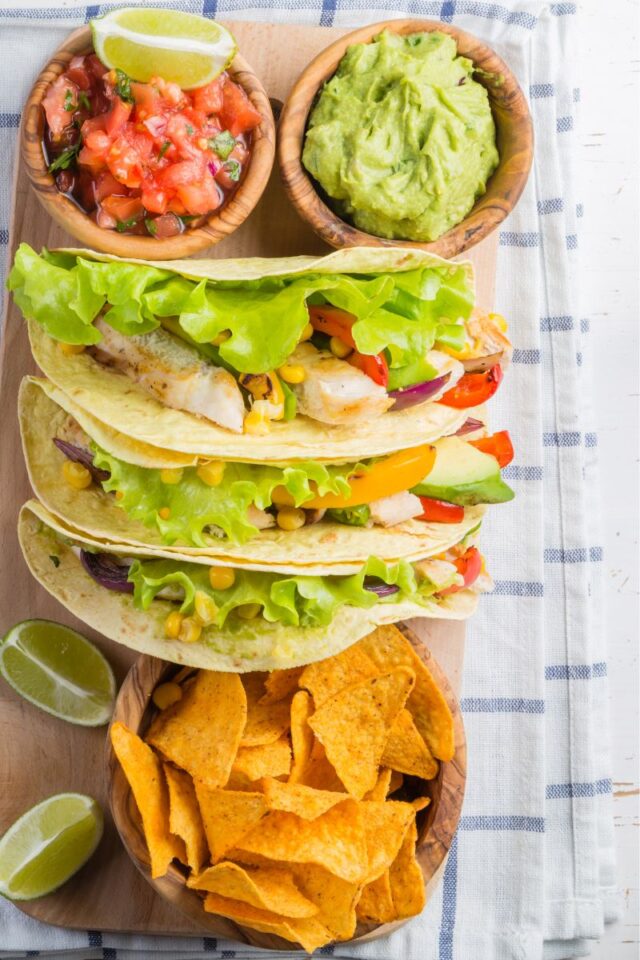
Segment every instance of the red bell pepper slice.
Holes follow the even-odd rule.
[[[477,406],[485,402],[495,394],[503,378],[501,366],[497,364],[489,370],[483,373],[476,373],[464,374],[454,387],[447,391],[438,402],[444,405],[459,409],[463,409]]]
[[[442,500],[421,496],[419,498],[425,512],[416,519],[429,522],[452,523],[458,523],[464,521],[464,507],[459,505],[450,503]]]
[[[331,337],[336,337],[352,347],[353,353],[346,358],[349,363],[361,370],[376,383],[386,388],[389,381],[389,371],[387,361],[383,354],[374,355],[362,354],[357,349],[351,328],[356,320],[355,316],[341,309],[328,305],[317,306],[313,305],[308,307],[310,321],[314,329]]]
[[[468,548],[462,556],[454,560],[454,564],[464,581],[462,585],[455,585],[440,591],[440,596],[448,595],[469,587],[476,581],[480,574],[482,569],[482,557],[478,549],[472,546]]]
[[[490,436],[476,440],[468,441],[472,446],[485,453],[492,455],[498,462],[501,468],[507,466],[514,459],[514,450],[510,436],[508,431],[501,431]]]
[[[360,354],[356,349],[347,357],[347,362],[361,370],[372,380],[386,389],[389,381],[389,371],[387,362],[383,354],[373,355]]]

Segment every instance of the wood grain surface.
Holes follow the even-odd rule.
[[[152,880],[147,847],[140,818],[131,789],[109,741],[106,743],[106,772],[111,812],[122,840],[136,866],[152,887],[179,911],[188,917],[206,933],[268,949],[292,950],[291,942],[270,934],[262,933],[219,916],[205,913],[201,896],[185,885],[186,875],[174,862],[164,877]],[[432,803],[416,817],[419,831],[416,855],[424,876],[427,900],[436,885],[459,820],[466,778],[466,746],[463,722],[459,704],[446,676],[427,648],[410,628],[403,624],[401,629],[429,670],[447,700],[453,716],[455,736],[455,754],[451,762],[439,765],[438,777],[431,781],[424,781],[421,795],[430,797]],[[120,689],[113,718],[141,735],[145,733],[157,712],[150,699],[156,685],[168,681],[181,682],[196,671],[143,655],[135,663]],[[407,920],[380,925],[359,923],[354,939],[361,942],[386,936]]]
[[[516,79],[502,59],[489,47],[474,36],[448,24],[434,21],[413,19],[378,22],[348,33],[320,53],[308,66],[294,85],[283,109],[278,139],[278,158],[281,172],[289,197],[299,213],[326,242],[335,247],[362,245],[379,246],[404,246],[426,250],[448,258],[456,256],[488,236],[508,216],[524,189],[533,158],[533,131],[527,103]],[[499,166],[488,182],[486,191],[463,221],[432,242],[422,243],[384,239],[364,232],[339,218],[323,200],[315,183],[302,166],[301,155],[308,116],[315,97],[321,87],[334,73],[349,45],[368,42],[384,29],[404,35],[427,31],[446,32],[454,37],[459,53],[470,59],[483,72],[474,78],[487,89],[495,122],[500,161]]]
[[[44,115],[41,104],[49,85],[63,73],[73,56],[92,52],[91,29],[87,24],[71,33],[39,75],[31,91],[24,110],[21,131],[21,158],[39,199],[50,216],[83,244],[94,249],[121,256],[145,259],[172,259],[189,257],[217,243],[235,231],[252,212],[265,189],[273,166],[275,147],[275,124],[269,99],[259,78],[243,56],[237,54],[229,70],[235,81],[241,85],[262,117],[262,121],[251,137],[252,147],[250,163],[237,189],[221,209],[210,214],[202,226],[190,228],[178,236],[161,240],[150,237],[129,235],[101,228],[74,203],[58,190],[53,176],[48,172],[43,153]]]
[[[52,793],[73,790],[92,794],[105,809],[105,834],[99,849],[89,863],[60,890],[40,900],[19,904],[21,909],[40,921],[78,929],[198,935],[197,926],[158,896],[137,871],[121,843],[109,813],[103,762],[105,730],[75,727],[47,715],[20,698],[4,683],[0,683],[0,834],[25,810]],[[3,413],[2,452],[0,459],[0,527],[2,543],[0,554],[0,632],[22,619],[41,616],[67,623],[92,638],[108,657],[120,683],[135,659],[134,653],[88,629],[47,594],[29,575],[17,542],[16,524],[19,507],[31,494],[21,453],[16,408],[18,386],[23,375],[37,372],[29,351],[25,325],[20,313],[7,296],[0,374],[0,401]],[[295,78],[310,59],[345,30],[237,22],[230,24],[244,54],[260,75],[270,97],[282,102]],[[301,221],[287,200],[276,171],[254,213],[237,231],[214,248],[215,256],[225,257],[328,253],[328,247]],[[22,240],[37,248],[70,245],[73,239],[44,214],[22,166],[17,162],[9,258]],[[464,647],[464,624],[450,621],[418,620],[410,624],[437,659],[456,693],[459,689]],[[470,251],[477,273],[478,303],[487,310],[493,306],[497,234]],[[286,56],[273,55],[276,50],[286,50]]]

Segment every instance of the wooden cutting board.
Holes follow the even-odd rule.
[[[0,834],[24,811],[52,793],[71,791],[88,792],[100,802],[105,812],[105,834],[98,850],[89,863],[60,890],[40,900],[16,905],[35,919],[61,926],[87,930],[202,935],[202,930],[160,898],[137,871],[120,842],[108,810],[103,758],[106,728],[84,729],[54,718],[22,700],[0,680]],[[22,457],[16,410],[17,391],[23,375],[36,372],[21,314],[7,296],[0,377],[0,408],[3,414],[0,441],[0,534],[0,630],[2,634],[17,621],[38,616],[65,622],[91,637],[108,657],[120,683],[136,657],[134,653],[86,628],[37,585],[28,572],[17,543],[16,524],[19,507],[31,494]],[[347,30],[244,22],[230,22],[241,51],[258,74],[274,103],[282,102],[299,73],[316,54]],[[286,198],[275,169],[268,188],[254,213],[237,232],[206,253],[223,258],[246,256],[281,256],[330,252],[298,217]],[[10,244],[10,259],[19,243],[25,241],[36,249],[76,244],[44,213],[17,162]],[[464,625],[449,621],[414,620],[410,623],[448,675],[456,692],[459,688],[464,646]],[[493,304],[497,238],[497,233],[469,252],[476,269],[479,305],[489,309]],[[41,64],[34,64],[34,79]]]

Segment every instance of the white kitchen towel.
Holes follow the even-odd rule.
[[[451,22],[484,38],[510,64],[529,98],[535,127],[536,155],[531,178],[519,205],[500,231],[496,308],[508,318],[515,349],[513,363],[491,409],[494,428],[511,430],[517,458],[503,473],[516,490],[516,501],[492,509],[483,527],[483,545],[497,586],[468,626],[462,701],[469,746],[469,774],[463,814],[441,885],[422,915],[389,938],[353,948],[339,945],[319,951],[325,955],[391,960],[534,960],[586,955],[606,923],[617,916],[609,764],[605,628],[602,619],[602,549],[598,540],[597,443],[591,407],[589,321],[579,304],[579,224],[583,211],[573,164],[579,90],[575,74],[579,20],[575,3],[485,2],[475,0],[301,0],[188,0],[163,4],[219,17],[349,26],[409,15]],[[110,5],[38,7],[31,2],[13,9],[3,0],[0,4],[0,155],[4,171],[11,165],[21,106],[38,67],[69,30],[106,9]],[[196,957],[255,957],[255,951],[211,938],[175,939],[64,931],[32,922],[8,903],[0,903],[0,957],[46,956],[114,960],[145,960],[161,953],[174,960]],[[7,248],[11,184],[6,176],[0,182],[0,242]]]

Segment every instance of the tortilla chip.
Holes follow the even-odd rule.
[[[380,877],[364,886],[356,907],[357,918],[365,922],[386,923],[393,921],[397,918],[392,897],[389,873],[388,868]]]
[[[314,740],[313,732],[308,724],[308,720],[313,711],[313,700],[307,691],[301,689],[292,698],[290,709],[290,721],[293,756],[293,764],[289,778],[290,782],[300,782],[309,763]]]
[[[226,852],[245,836],[267,812],[266,803],[261,793],[227,790],[212,788],[195,780],[195,788],[211,858],[214,863],[220,860]]]
[[[416,727],[410,712],[405,708],[397,715],[392,724],[388,739],[384,749],[381,762],[386,766],[397,771],[429,780],[435,777],[438,771],[438,764]]]
[[[391,773],[391,778],[387,793],[387,797],[393,794],[402,787],[404,780],[403,774],[398,771],[393,770]]]
[[[417,829],[414,821],[408,829],[400,849],[389,871],[391,895],[397,920],[414,916],[420,913],[425,905],[425,891],[423,874],[415,855],[417,836]]]
[[[447,702],[427,667],[414,650],[411,644],[394,625],[385,625],[379,627],[366,637],[358,644],[381,670],[389,670],[392,665],[409,667],[416,674],[415,685],[407,703],[407,707],[412,715],[417,728],[430,749],[434,757],[448,763],[453,758],[455,751],[455,741],[452,715]]]
[[[336,876],[317,864],[296,864],[291,866],[295,881],[306,897],[316,905],[319,911],[315,918],[325,926],[336,940],[347,940],[353,937],[357,921],[355,906],[362,884],[349,882]]]
[[[372,660],[364,651],[359,644],[355,644],[333,657],[315,662],[306,667],[303,671],[299,681],[299,686],[308,690],[312,695],[316,709],[320,707],[324,702],[346,687],[351,686],[380,672]]]
[[[174,857],[183,862],[187,860],[184,845],[180,839],[172,835],[169,828],[169,795],[163,775],[161,762],[149,746],[121,722],[116,722],[111,726],[110,735],[112,746],[129,784],[141,816],[144,835],[149,852],[152,878],[163,877]]]
[[[302,945],[305,950],[310,953],[329,942],[332,938],[328,930],[313,917],[296,919],[284,917],[278,914],[238,901],[220,896],[215,893],[208,893],[204,903],[205,911],[223,916],[259,931],[273,934]]]
[[[282,700],[274,703],[262,702],[265,691],[265,684],[261,673],[249,673],[242,676],[242,683],[245,691],[247,703],[247,719],[240,743],[241,747],[256,746],[271,743],[278,740],[288,731],[290,724],[290,708],[288,700]]]
[[[309,724],[325,749],[329,760],[350,794],[359,799],[375,786],[381,759],[388,736],[390,725],[405,703],[414,684],[414,673],[406,668],[400,667],[387,673],[376,676],[344,689],[327,700],[309,719]]]
[[[300,779],[303,784],[317,789],[346,794],[346,790],[335,770],[327,757],[325,749],[319,741],[315,740],[312,745],[311,754]]]
[[[295,693],[298,686],[298,681],[303,671],[304,667],[295,667],[281,670],[275,670],[269,673],[265,681],[265,692],[261,699],[262,704],[274,703],[287,698]]]
[[[232,862],[226,861],[208,868],[203,873],[189,878],[187,882],[188,887],[213,893],[288,917],[310,917],[318,914],[318,907],[303,895],[296,885],[290,871],[274,867],[246,868]]]
[[[222,787],[227,783],[247,718],[246,696],[239,675],[200,670],[190,684],[185,684],[183,697],[175,704],[160,713],[150,727],[146,739],[167,758],[199,780],[213,787]]]
[[[413,806],[416,813],[421,811],[429,806],[431,802],[431,798],[427,797],[419,797],[410,802]]]
[[[360,805],[362,813],[368,854],[368,863],[367,882],[372,882],[388,869],[397,856],[410,823],[415,821],[415,810],[411,804],[399,801],[363,801]]]
[[[343,802],[333,807],[324,814],[312,821],[304,820],[291,813],[272,811],[236,845],[240,860],[243,852],[260,854],[270,859],[292,863],[315,863],[341,878],[353,883],[359,883],[367,875],[368,861],[365,831],[360,805],[348,797]]]
[[[382,768],[379,772],[377,781],[373,788],[364,796],[364,800],[384,801],[388,794],[391,781],[392,773],[391,769],[387,768]]]
[[[290,743],[287,737],[274,742],[252,747],[241,747],[238,751],[232,769],[228,786],[233,789],[241,789],[265,777],[277,777],[289,774],[292,760]]]
[[[328,791],[290,782],[284,782],[271,778],[264,778],[261,783],[267,805],[270,810],[278,810],[293,813],[305,820],[313,820],[327,812],[330,808],[345,800],[345,794]]]
[[[169,792],[169,826],[172,833],[183,840],[186,848],[186,863],[192,871],[199,872],[209,858],[209,851],[194,786],[189,774],[165,763],[164,772]]]

